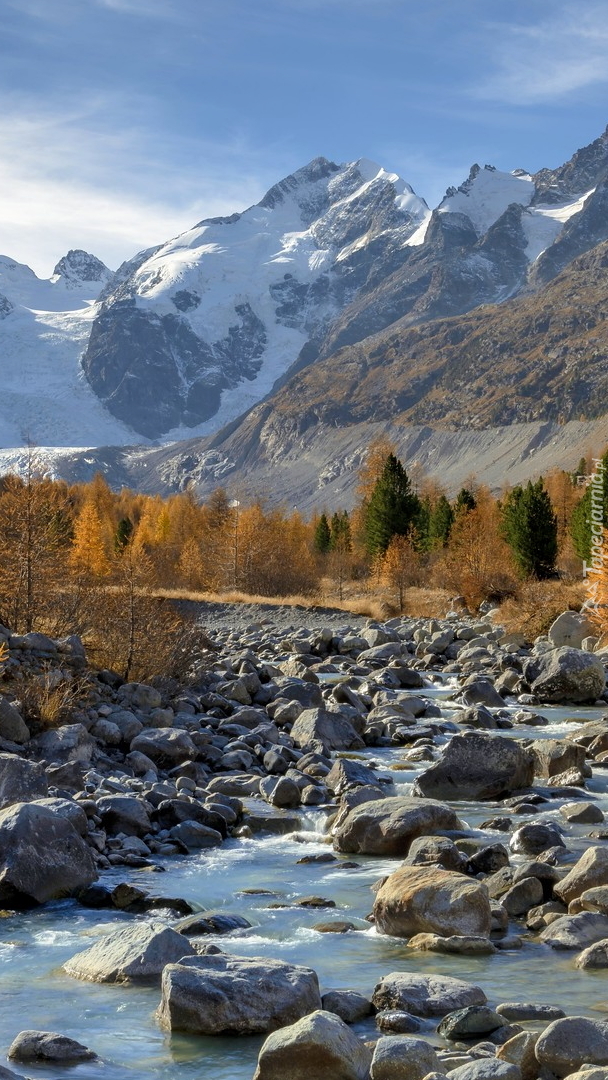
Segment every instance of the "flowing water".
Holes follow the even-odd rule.
[[[336,863],[297,863],[302,857],[330,851],[323,830],[328,811],[323,808],[301,812],[302,830],[294,835],[228,841],[219,849],[196,856],[164,860],[165,873],[118,870],[103,876],[107,885],[127,879],[163,895],[184,897],[204,909],[244,915],[253,927],[224,937],[205,938],[236,954],[282,959],[312,967],[318,973],[322,991],[350,987],[369,996],[380,977],[398,969],[447,974],[480,983],[491,1002],[528,1001],[560,1005],[569,1014],[601,1017],[608,1009],[608,981],[605,973],[577,971],[571,953],[556,952],[525,938],[524,947],[481,958],[447,956],[409,951],[404,941],[376,934],[365,918],[372,906],[371,884],[400,865],[398,859],[340,856]],[[0,917],[0,1047],[7,1048],[17,1033],[26,1028],[55,1031],[74,1037],[96,1051],[104,1061],[65,1068],[26,1066],[27,1075],[45,1080],[68,1076],[76,1080],[251,1080],[262,1038],[201,1038],[172,1035],[160,1031],[153,1016],[160,997],[158,989],[84,983],[67,976],[60,968],[69,957],[133,916],[84,909],[71,901],[61,901],[30,913]],[[568,721],[600,718],[601,709],[545,708],[548,727],[516,728],[506,733],[514,737],[564,737],[573,727]],[[388,771],[404,757],[400,749],[371,750],[360,756],[375,763],[395,780],[396,793],[407,793],[422,764],[405,771]],[[568,847],[582,852],[589,827],[565,825],[557,809],[563,799],[542,807],[535,820],[556,820],[566,829]],[[460,817],[473,830],[498,811],[492,804],[457,804]],[[608,813],[608,770],[596,769],[589,790]],[[312,926],[333,919],[350,920],[360,929],[342,934],[318,933]],[[335,902],[336,908],[298,908],[298,899],[314,894]],[[373,1020],[357,1027],[357,1031],[374,1033]],[[435,1025],[430,1021],[421,1034],[432,1039]],[[513,929],[526,935],[523,923],[511,922]],[[358,862],[358,868],[341,868],[345,860]],[[494,832],[492,838],[505,843],[505,833]],[[514,817],[517,826],[528,818]]]

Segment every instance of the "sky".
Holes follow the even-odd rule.
[[[339,0],[53,0],[0,0],[0,251],[46,277],[69,247],[90,250],[113,269],[138,251],[171,238],[205,217],[242,210],[258,200],[272,184],[320,154],[339,163],[365,157],[400,175],[434,208],[449,185],[461,184],[474,161],[502,169],[556,167],[603,132],[608,122],[608,6],[604,0]]]

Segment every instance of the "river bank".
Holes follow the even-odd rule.
[[[279,960],[317,972],[322,994],[350,988],[370,1002],[380,982],[394,971],[456,977],[481,988],[492,1005],[518,1000],[561,1007],[567,1014],[602,1017],[602,993],[597,971],[575,967],[581,948],[556,948],[543,934],[568,905],[531,916],[559,882],[589,845],[604,851],[603,814],[607,806],[602,756],[608,743],[603,656],[547,640],[532,647],[507,638],[491,622],[456,616],[440,621],[402,619],[381,625],[323,612],[316,625],[262,611],[255,620],[225,613],[206,624],[213,648],[192,685],[160,690],[97,675],[67,724],[53,730],[21,732],[22,743],[4,738],[0,772],[0,844],[4,817],[23,795],[23,768],[15,794],[8,783],[17,760],[37,771],[38,787],[29,788],[30,806],[70,822],[93,864],[75,888],[79,898],[35,900],[21,876],[21,902],[11,882],[14,911],[0,924],[0,989],[8,1003],[0,1018],[0,1038],[6,1050],[23,1027],[62,1033],[87,1044],[101,1059],[73,1065],[71,1075],[84,1078],[145,1076],[250,1080],[263,1036],[193,1035],[158,1025],[160,971],[148,982],[104,983],[68,975],[71,959],[109,931],[157,923],[176,928],[189,911],[202,914],[196,932],[182,934],[188,947],[203,960],[210,945],[236,956]],[[412,933],[385,933],[368,920],[375,900],[370,885],[401,867],[406,860],[489,888],[492,924],[481,935],[492,947],[483,954],[460,942],[450,954],[434,952],[442,941],[411,949]],[[20,716],[19,686],[40,670],[82,680],[87,664],[76,640],[58,643],[4,634],[11,653],[0,692]],[[355,824],[365,808],[395,800],[400,820],[430,800],[446,803],[458,820],[397,831],[387,848],[389,828]],[[474,1062],[495,1053],[497,1042],[482,1038],[462,1046],[436,1033],[440,1017],[418,1017],[420,1036],[439,1049],[444,1068],[455,1067],[454,1050]],[[365,1041],[382,1036],[371,1006],[352,1028]],[[21,1064],[29,1076],[65,1076],[64,1063]],[[522,749],[523,771],[516,783],[511,758],[505,769],[503,740]],[[578,822],[569,804],[589,804],[596,812],[593,823]],[[518,901],[516,874],[540,884]],[[411,857],[412,839],[444,834]],[[446,797],[440,772],[447,759],[451,781],[460,780]],[[546,827],[526,836],[519,828],[527,823]],[[456,753],[464,732],[465,762]],[[9,912],[7,875],[0,871]],[[567,995],[556,988],[566,976]]]

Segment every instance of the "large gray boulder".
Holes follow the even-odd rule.
[[[548,637],[551,644],[557,648],[567,646],[578,650],[582,648],[583,640],[587,637],[595,635],[597,628],[585,613],[568,610],[561,613],[554,621],[548,631]]]
[[[83,724],[72,724],[45,731],[30,742],[29,747],[42,759],[48,762],[60,764],[73,761],[89,764],[94,753],[97,748],[97,743]]]
[[[157,766],[170,768],[189,760],[195,760],[198,756],[198,751],[188,733],[184,729],[162,728],[146,728],[133,739],[130,744],[130,751],[137,751],[145,755]]]
[[[559,739],[540,739],[533,742],[529,748],[534,758],[535,764],[535,772],[537,776],[546,777],[554,776],[573,768],[582,769],[584,765],[586,756],[584,747],[573,742]]]
[[[491,928],[491,909],[488,891],[483,884],[462,874],[433,867],[403,866],[388,877],[377,893],[373,910],[375,925],[379,932],[396,936],[410,937],[419,933],[433,933],[447,937],[453,935],[489,936]]]
[[[128,836],[137,836],[142,837],[150,832],[151,824],[148,812],[142,801],[133,795],[110,795],[101,797],[97,802],[97,810],[105,830],[111,835],[124,834]]]
[[[305,709],[298,717],[291,730],[291,737],[298,747],[304,747],[322,745],[325,751],[356,749],[364,749],[365,743],[347,718],[337,713],[329,712],[321,708]]]
[[[597,912],[585,911],[574,915],[565,915],[552,921],[540,934],[541,940],[555,949],[564,950],[579,950],[608,937],[608,916]]]
[[[93,982],[108,983],[140,982],[147,983],[159,982],[164,968],[167,964],[175,963],[185,957],[195,955],[195,950],[186,937],[162,923],[157,921],[148,923],[134,923],[105,935],[91,947],[76,954],[64,964],[64,970],[73,977]]]
[[[22,908],[65,896],[92,883],[98,876],[90,849],[67,818],[36,802],[16,803],[0,812],[0,906]]]
[[[87,1047],[73,1039],[55,1032],[32,1030],[23,1030],[14,1039],[7,1053],[8,1059],[26,1063],[39,1063],[43,1062],[69,1064],[76,1064],[97,1059],[97,1055]]]
[[[0,753],[0,809],[11,805],[17,802],[26,802],[45,797],[48,793],[48,782],[46,774],[42,765],[25,759],[13,754]]]
[[[593,702],[603,693],[606,683],[606,673],[601,658],[591,653],[578,649],[565,646],[549,650],[538,656],[531,657],[524,665],[524,674],[531,687],[531,691],[541,700],[549,703],[572,702]]]
[[[452,977],[433,975],[427,976],[412,972],[394,972],[383,977],[374,989],[372,1001],[377,1011],[387,1010],[400,1010],[424,1017],[442,1017],[453,1011],[473,1005],[481,1005],[487,1003],[486,995],[480,987]]]
[[[0,694],[0,738],[18,744],[24,744],[28,742],[30,738],[30,732],[21,715],[18,709],[3,696]]]
[[[457,830],[460,826],[459,819],[451,808],[439,802],[407,797],[391,797],[366,802],[354,808],[336,829],[334,835],[334,847],[339,851],[343,852],[378,855],[406,855],[413,839],[424,835],[433,835],[444,830]]]
[[[238,957],[222,954],[188,958],[166,967],[162,977],[162,998],[157,1014],[161,1028],[205,1035],[265,1033],[292,1023],[322,1007],[316,974],[313,970],[272,959]]]
[[[379,1038],[375,1044],[370,1074],[371,1080],[421,1080],[431,1072],[445,1073],[446,1069],[432,1046],[424,1039],[403,1035],[392,1035]]]
[[[372,1055],[365,1043],[358,1038],[342,1020],[333,1013],[318,1010],[294,1023],[270,1034],[260,1050],[257,1067],[253,1080],[331,1080],[368,1080]]]
[[[554,1021],[542,1032],[536,1044],[535,1053],[540,1066],[544,1066],[560,1078],[565,1077],[579,1069],[585,1063],[592,1065],[608,1065],[608,1023],[575,1016]]]
[[[588,848],[566,876],[559,882],[554,885],[554,893],[558,899],[567,904],[590,889],[599,886],[608,885],[608,847],[593,846]]]
[[[534,777],[534,760],[531,754],[521,747],[513,740],[476,731],[469,731],[462,734],[454,735],[446,747],[441,759],[421,774],[414,785],[415,794],[431,798],[458,800],[473,799],[486,800],[498,798],[531,785]]]

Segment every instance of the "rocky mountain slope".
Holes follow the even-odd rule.
[[[166,450],[63,452],[61,468],[81,473],[102,465],[129,481],[181,487],[189,475],[205,489],[220,482],[244,483],[254,474],[265,485],[270,471],[289,458],[301,480],[287,480],[278,493],[311,500],[327,476],[346,476],[360,454],[364,431],[390,426],[400,443],[412,439],[424,456],[424,440],[442,441],[440,430],[465,429],[479,433],[477,452],[489,468],[493,427],[533,425],[521,444],[543,442],[549,424],[596,421],[604,414],[606,339],[602,307],[608,281],[608,131],[558,169],[507,173],[475,165],[461,187],[451,188],[434,212],[398,177],[365,160],[340,166],[321,157],[279,183],[254,207],[226,218],[207,220],[161,247],[141,253],[113,274],[86,252],[69,252],[46,283],[8,258],[0,260],[0,344],[5,392],[0,407],[0,445],[17,447],[26,440],[66,447],[141,444],[207,435]],[[316,447],[305,479],[303,440]],[[4,464],[18,460],[19,454],[3,453]]]

